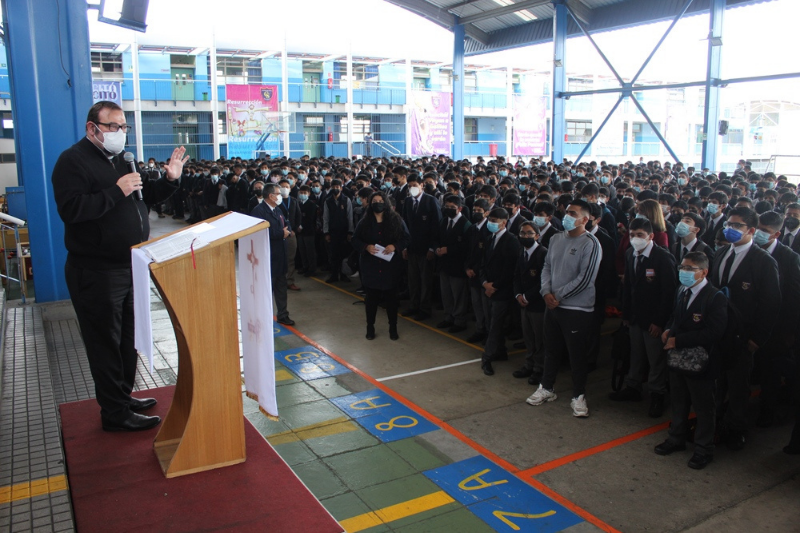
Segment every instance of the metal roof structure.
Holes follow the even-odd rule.
[[[385,0],[425,18],[451,31],[458,24],[464,25],[466,36],[465,55],[469,56],[553,41],[553,19],[555,10],[553,0]],[[590,33],[609,31],[674,19],[682,10],[685,0],[565,0],[572,12],[576,14]],[[686,12],[687,16],[709,12],[712,0],[694,0]],[[767,2],[771,0],[725,0],[727,8]],[[567,29],[569,37],[583,34],[574,20],[570,20]]]

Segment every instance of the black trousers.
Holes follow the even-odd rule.
[[[713,379],[698,379],[682,375],[670,369],[669,374],[672,419],[672,423],[668,432],[670,441],[680,445],[685,443],[689,428],[689,416],[692,406],[697,416],[697,423],[694,437],[695,453],[706,455],[713,455],[716,416],[715,415],[715,384]]]
[[[544,366],[544,372],[541,384],[544,389],[552,390],[554,386],[562,356],[566,351],[569,358],[573,382],[573,399],[585,393],[587,377],[587,356],[593,320],[593,313],[556,307],[552,309],[546,309],[544,319],[544,340],[546,352]]]
[[[389,325],[397,325],[398,305],[398,292],[397,287],[385,290],[370,288],[365,288],[366,297],[365,302],[367,325],[374,325],[376,318],[378,306],[381,301],[385,303]]]
[[[131,414],[129,406],[136,373],[137,353],[134,347],[134,314],[131,269],[97,270],[82,269],[67,264],[65,268],[66,282],[79,324],[95,386],[96,398],[101,408],[101,416],[110,421],[122,421]]]

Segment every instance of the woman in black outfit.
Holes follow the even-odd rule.
[[[359,253],[362,284],[366,293],[365,302],[366,306],[367,328],[366,339],[371,340],[375,338],[375,330],[374,326],[379,302],[383,300],[386,308],[390,329],[390,338],[395,341],[399,338],[397,330],[398,288],[403,270],[402,252],[409,243],[410,235],[404,221],[392,208],[384,192],[375,192],[369,198],[369,208],[356,228],[351,244]],[[377,256],[381,254],[394,254],[389,262]],[[375,248],[377,244],[385,248],[382,252]]]

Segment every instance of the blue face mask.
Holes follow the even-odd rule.
[[[362,205],[362,201],[361,197],[357,197],[356,200],[358,206],[360,206]]]
[[[500,171],[499,174],[500,177],[507,177],[508,173],[507,171]]]
[[[281,172],[283,176],[289,175],[287,174],[289,173],[288,169],[282,169]]]
[[[682,178],[678,178],[678,180],[677,181],[679,186],[683,186],[686,185],[686,179]]]
[[[751,183],[749,186],[749,190],[752,191],[756,191],[757,188],[755,183]]]
[[[742,232],[733,228],[726,228],[723,230],[723,234],[726,240],[730,243],[736,243],[740,241],[743,235]]]
[[[534,216],[533,221],[534,225],[535,225],[540,228],[544,227],[547,223],[546,217],[540,216]]]
[[[610,182],[610,178],[606,176],[602,176],[600,180],[602,184],[607,184]]]
[[[691,231],[691,227],[687,224],[682,221],[676,225],[675,230],[677,235],[682,238],[688,236]]]
[[[313,187],[312,190],[313,193],[316,194],[320,194],[321,190],[321,188],[319,187]]]
[[[711,215],[716,214],[719,210],[719,205],[710,203],[706,205],[706,209]]]
[[[754,235],[753,240],[757,246],[763,246],[767,244],[770,240],[771,234],[768,233],[757,228]]]
[[[562,220],[562,222],[563,226],[566,231],[571,231],[575,229],[576,229],[576,219],[573,217],[567,214],[567,216],[566,214]]]
[[[487,224],[487,228],[489,232],[493,233],[493,234],[498,232],[500,228],[499,223],[488,221]]]
[[[320,173],[322,176],[326,176],[327,174],[327,170],[324,169],[320,171]]]
[[[679,280],[682,285],[688,288],[694,286],[697,281],[695,278],[695,274],[694,271],[685,271],[681,270],[679,273]]]
[[[633,186],[633,190],[637,193],[641,192],[641,188],[637,186],[635,186],[634,188]]]

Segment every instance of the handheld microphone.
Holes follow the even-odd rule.
[[[134,154],[130,152],[125,152],[124,156],[124,160],[128,163],[130,167],[130,171],[133,173],[140,173],[136,167]],[[134,193],[136,199],[143,202],[143,198],[141,190],[135,190]]]

